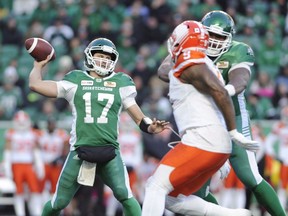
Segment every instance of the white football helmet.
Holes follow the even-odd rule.
[[[17,112],[16,112],[13,118],[13,127],[15,130],[24,131],[29,129],[30,127],[31,129],[32,123],[30,117],[25,111],[21,110]]]
[[[205,53],[208,47],[208,44],[209,36],[208,32],[200,22],[188,20],[183,22],[176,27],[172,33],[172,34],[168,40],[167,43],[168,50],[171,56],[173,61],[175,62],[180,54],[184,51],[187,50],[192,50],[199,51]]]
[[[115,67],[118,60],[119,55],[113,42],[108,39],[104,38],[97,38],[90,43],[84,51],[85,57],[84,65],[87,71],[94,71],[101,76],[106,76],[113,72]],[[95,57],[92,56],[96,53],[103,53],[111,56],[111,60],[103,58]]]

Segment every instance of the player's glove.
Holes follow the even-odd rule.
[[[255,152],[260,149],[260,144],[256,141],[255,141],[248,139],[245,137],[235,129],[230,131],[229,132],[230,136],[233,142],[238,145],[248,150]]]
[[[220,175],[220,179],[222,180],[226,178],[230,172],[231,168],[231,166],[228,160],[222,165],[222,166],[219,170]]]

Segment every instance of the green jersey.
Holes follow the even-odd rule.
[[[131,77],[121,72],[117,73],[113,73],[107,77],[103,78],[95,78],[91,76],[86,72],[78,70],[74,70],[67,74],[62,81],[57,82],[58,92],[58,98],[65,98],[69,103],[72,109],[73,121],[71,131],[70,143],[72,146],[72,150],[76,147],[83,145],[92,146],[101,146],[109,144],[119,149],[118,136],[118,127],[119,115],[123,106],[127,108],[135,103],[136,91],[135,85]]]
[[[255,59],[253,51],[247,44],[241,42],[233,41],[231,46],[229,50],[220,56],[215,59],[214,62],[218,68],[221,72],[226,84],[230,83],[229,82],[229,78],[228,75],[230,71],[236,68],[244,67],[250,70],[251,73],[250,67],[253,66]],[[244,94],[245,90],[239,94],[232,97],[233,102],[235,110],[236,116],[239,116],[244,113],[247,113],[246,107],[246,103]]]

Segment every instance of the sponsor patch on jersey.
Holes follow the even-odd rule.
[[[106,81],[104,83],[105,88],[106,87],[113,87],[111,88],[116,87],[116,82]]]
[[[93,85],[93,81],[91,80],[82,80],[81,82],[81,86],[89,86]]]
[[[227,61],[219,61],[221,62],[217,62],[216,66],[218,66],[216,67],[220,69],[221,68],[228,68],[229,66],[229,62]]]

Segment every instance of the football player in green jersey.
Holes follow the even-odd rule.
[[[252,48],[244,43],[232,40],[233,35],[235,32],[235,26],[232,17],[223,11],[211,11],[204,16],[201,21],[204,26],[206,26],[210,36],[209,45],[207,52],[208,57],[212,60],[221,72],[226,84],[225,87],[233,101],[236,117],[237,128],[244,136],[252,139],[250,121],[249,115],[246,107],[246,103],[244,95],[245,90],[249,83],[251,75],[251,68],[254,63],[255,59]],[[233,144],[233,149],[229,160],[238,177],[247,188],[251,190],[259,203],[262,206],[273,216],[285,216],[286,214],[274,190],[263,178],[259,173],[255,155],[253,152],[238,147],[237,145]]]
[[[225,82],[225,87],[232,99],[234,106],[236,116],[237,130],[242,133],[245,137],[252,138],[251,133],[250,120],[248,112],[246,108],[246,103],[244,95],[245,90],[250,80],[251,72],[251,67],[253,66],[255,59],[253,51],[247,44],[233,40],[233,35],[235,32],[235,25],[231,16],[222,11],[211,11],[204,16],[201,22],[207,28],[210,37],[209,42],[209,46],[206,53],[208,57],[212,60],[221,72]],[[232,153],[229,160],[239,179],[244,183],[246,187],[252,191],[260,205],[261,205],[273,216],[285,216],[286,214],[274,190],[263,178],[259,173],[257,164],[254,152],[245,149],[233,144]],[[168,73],[172,66],[171,58],[167,56],[158,69],[159,78],[169,83]],[[196,193],[201,197],[212,202],[217,202],[211,193],[207,193],[207,185]]]
[[[93,186],[96,173],[100,176],[104,183],[112,189],[114,195],[122,205],[125,216],[141,216],[141,209],[139,204],[132,194],[129,184],[128,174],[125,165],[122,160],[119,150],[119,143],[117,142],[119,117],[122,107],[125,108],[132,118],[142,131],[149,133],[158,133],[167,128],[168,122],[154,119],[153,121],[149,118],[145,116],[135,101],[136,89],[133,80],[127,75],[121,72],[115,73],[114,69],[119,56],[115,46],[111,41],[105,38],[99,38],[92,41],[85,50],[85,60],[84,64],[86,71],[78,70],[74,70],[66,74],[62,81],[42,80],[42,70],[52,56],[48,56],[46,60],[39,62],[35,61],[34,66],[30,73],[29,82],[30,89],[38,93],[48,97],[59,98],[65,98],[69,103],[72,109],[73,121],[71,131],[70,146],[70,150],[58,180],[56,191],[52,199],[45,204],[42,214],[43,216],[58,215],[69,203],[81,185]]]

